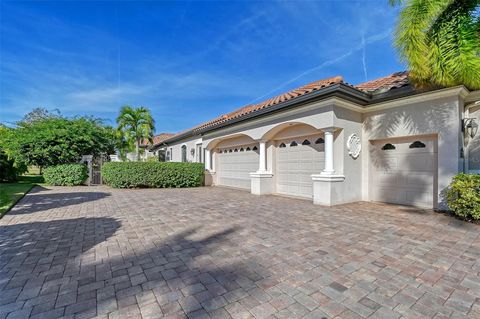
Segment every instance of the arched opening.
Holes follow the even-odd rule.
[[[273,142],[275,155],[275,192],[281,194],[292,196],[307,198],[312,198],[313,194],[313,183],[311,175],[320,173],[324,168],[324,143],[318,143],[319,140],[323,142],[323,132],[310,125],[303,123],[286,123],[278,126],[263,135]]]
[[[187,147],[186,145],[182,145],[181,150],[181,158],[182,162],[187,162]]]
[[[249,136],[244,134],[240,134],[235,136],[216,140],[207,144],[212,149],[215,160],[215,169],[217,176],[217,185],[245,189],[249,190],[251,186],[250,173],[257,171],[259,164],[259,159],[258,142],[254,140]]]

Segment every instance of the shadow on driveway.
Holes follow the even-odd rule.
[[[47,210],[90,202],[102,199],[112,195],[105,192],[97,192],[93,191],[89,192],[80,192],[48,193],[49,189],[39,186],[35,186],[29,193],[27,197],[23,198],[13,209],[8,212],[8,215],[15,215],[39,213]]]

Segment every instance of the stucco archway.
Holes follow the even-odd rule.
[[[289,133],[286,135],[295,136],[300,136],[311,135],[321,133],[321,131],[313,126],[309,124],[302,122],[286,122],[288,123],[283,123],[276,126],[272,128],[263,135],[261,139],[265,141],[271,140],[276,138],[282,133]]]
[[[212,150],[216,147],[225,143],[229,141],[233,144],[238,144],[238,145],[250,143],[254,143],[255,141],[252,137],[247,134],[237,134],[233,135],[216,138],[206,142],[205,148],[208,150]]]

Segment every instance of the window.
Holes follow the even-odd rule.
[[[158,151],[158,158],[159,162],[165,162],[166,160],[166,150],[164,149],[162,149]]]
[[[290,147],[294,147],[298,145],[296,141],[292,141],[290,144]]]
[[[197,161],[198,163],[202,163],[203,162],[202,149],[202,144],[198,144],[196,145],[197,151],[196,150],[197,157]]]
[[[281,143],[279,146],[279,148],[285,148],[286,147],[285,143]]]
[[[181,148],[181,158],[182,162],[187,162],[187,149],[186,145],[183,145]]]
[[[416,141],[414,142],[411,144],[410,144],[409,148],[413,149],[414,148],[425,148],[426,146],[425,144],[420,141]]]
[[[311,144],[309,140],[308,141],[307,139],[303,141],[302,144],[303,145],[310,145]]]
[[[315,142],[315,144],[324,144],[325,142],[323,138],[318,138]]]
[[[169,161],[173,161],[173,148],[170,148],[170,150]]]
[[[171,150],[167,150],[166,153],[166,161],[171,161]]]
[[[393,150],[397,148],[393,145],[394,144],[389,143],[386,144],[380,149],[385,150]]]

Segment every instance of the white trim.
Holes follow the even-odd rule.
[[[466,103],[480,101],[480,90],[475,91],[471,92],[470,93],[465,99],[465,101]]]
[[[331,175],[317,174],[313,174],[315,175],[311,175],[312,180],[314,181],[333,182],[342,182],[345,180],[345,176],[343,175]]]
[[[467,96],[468,90],[463,86],[458,86],[456,87],[448,88],[419,94],[402,98],[397,99],[390,101],[375,104],[366,108],[364,112],[370,112],[397,107],[419,103],[447,97],[458,96],[463,98]]]
[[[268,172],[252,172],[251,174],[250,172],[250,177],[259,178],[270,178],[274,175],[272,173]]]

